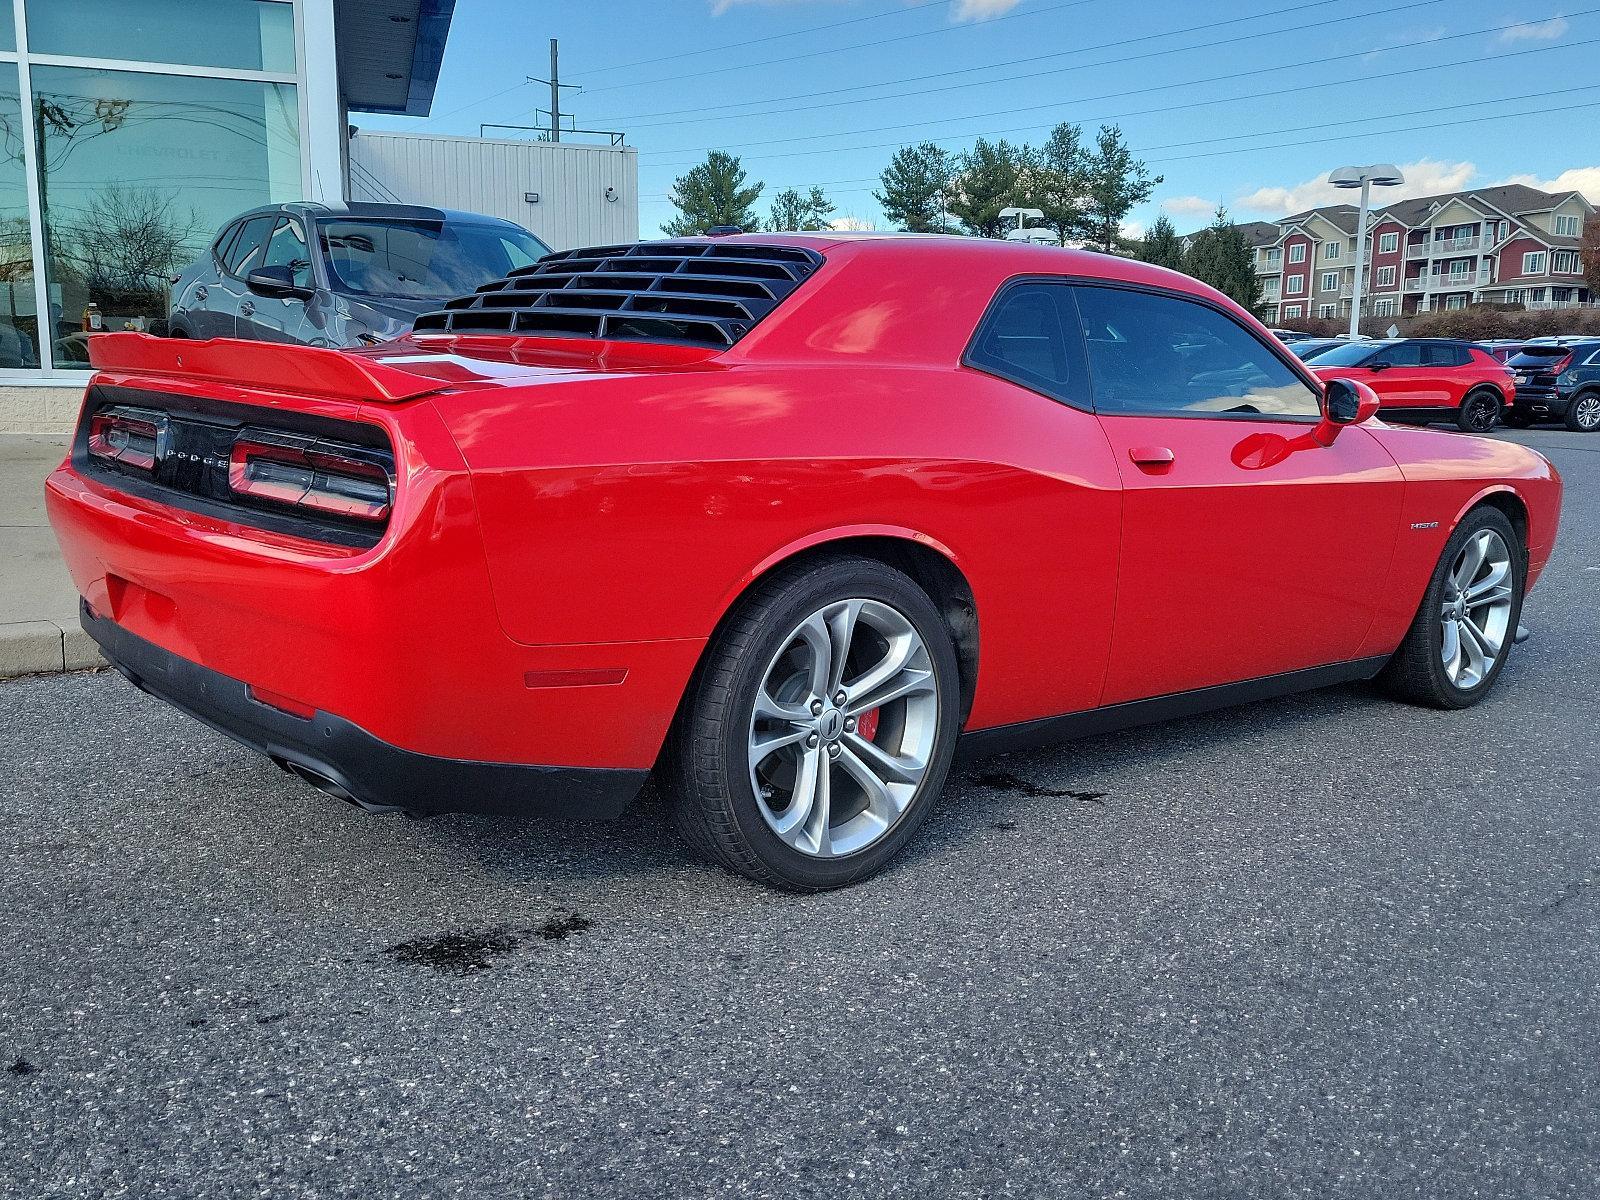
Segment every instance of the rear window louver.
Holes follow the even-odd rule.
[[[481,333],[681,343],[725,348],[732,345],[791,294],[823,261],[817,252],[797,247],[715,242],[654,242],[558,251],[417,319],[415,332]]]

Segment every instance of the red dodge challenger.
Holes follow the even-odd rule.
[[[1379,424],[1374,394],[1358,381],[1320,381],[1240,307],[1189,277],[1114,257],[990,241],[910,236],[749,235],[561,251],[422,318],[410,337],[363,351],[116,334],[93,338],[94,374],[69,458],[47,481],[49,512],[82,597],[82,623],[127,678],[332,794],[368,808],[617,815],[654,771],[690,844],[735,871],[790,889],[832,888],[872,874],[910,840],[944,782],[958,739],[981,751],[1064,738],[1375,675],[1403,699],[1453,709],[1483,698],[1511,653],[1524,597],[1551,555],[1561,483],[1544,457],[1511,443]]]

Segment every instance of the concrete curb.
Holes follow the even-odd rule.
[[[74,620],[39,620],[18,622],[0,623],[0,679],[36,674],[49,674],[93,668],[106,665],[96,645]]]

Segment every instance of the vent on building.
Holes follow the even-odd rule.
[[[803,248],[748,243],[649,242],[558,251],[417,319],[416,332],[500,334],[683,343],[724,348],[733,344],[793,292],[822,262],[821,255]]]

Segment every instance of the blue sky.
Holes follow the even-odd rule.
[[[760,207],[782,187],[822,185],[844,217],[882,224],[871,190],[897,145],[928,139],[958,150],[980,135],[1038,142],[1057,121],[1116,123],[1164,182],[1130,221],[1135,233],[1164,208],[1182,231],[1203,225],[1219,199],[1239,218],[1266,218],[1335,198],[1319,180],[1343,162],[1396,162],[1410,180],[1384,200],[1507,181],[1580,188],[1600,203],[1600,0],[1435,0],[1245,1],[1200,5],[1184,0],[670,0],[459,0],[431,118],[352,117],[365,127],[476,135],[481,122],[534,123],[534,109],[548,107],[548,89],[520,81],[547,73],[549,37],[560,38],[562,79],[583,87],[564,96],[580,127],[623,130],[640,152],[641,234],[651,237],[674,212],[666,197],[673,180],[712,148],[738,153],[751,177],[767,183]]]

